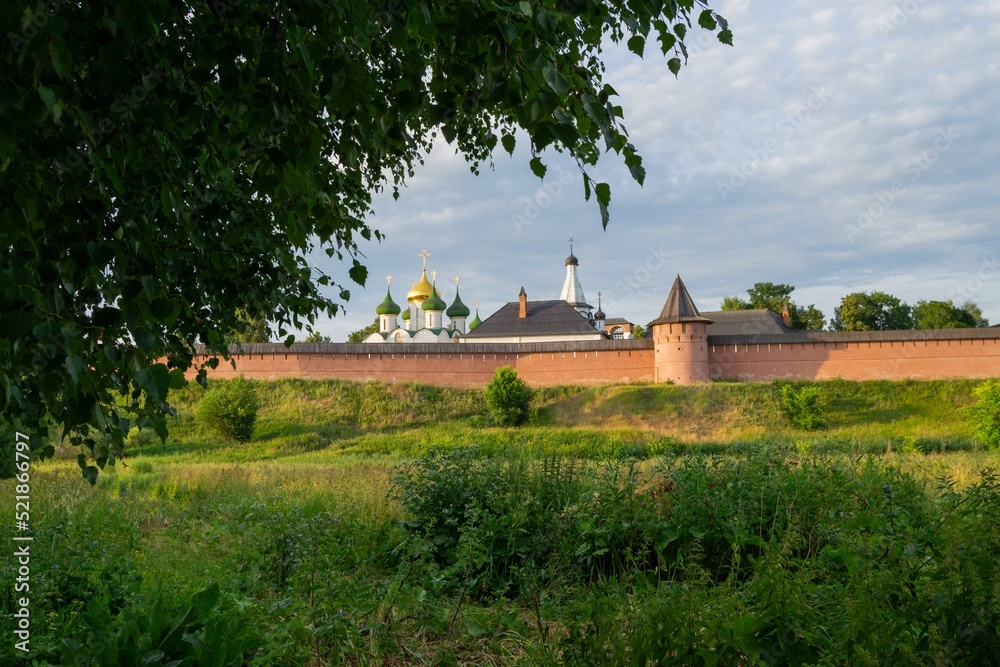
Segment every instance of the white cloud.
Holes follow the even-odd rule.
[[[804,1],[778,4],[733,0],[722,4],[735,36],[733,49],[696,34],[690,63],[675,80],[656,51],[640,62],[619,48],[608,51],[608,81],[620,92],[627,128],[645,160],[647,183],[640,189],[612,154],[593,173],[612,184],[612,221],[603,232],[595,202],[583,202],[583,185],[573,163],[550,151],[543,158],[551,168],[544,184],[531,174],[524,140],[512,158],[498,152],[494,167],[475,177],[450,146],[438,145],[395,202],[387,195],[376,197],[373,225],[387,233],[385,242],[364,248],[372,276],[367,289],[353,289],[348,315],[319,327],[341,341],[348,332],[369,323],[383,294],[385,273],[393,273],[393,296],[402,301],[410,281],[419,277],[419,250],[427,246],[443,281],[461,273],[463,301],[480,300],[483,317],[515,297],[522,284],[531,298],[547,298],[561,288],[569,233],[574,234],[584,290],[593,302],[600,290],[620,315],[643,323],[656,316],[678,271],[702,309],[714,309],[724,294],[742,294],[757,281],[791,283],[798,303],[815,303],[830,318],[842,295],[881,288],[906,301],[947,298],[961,285],[992,321],[1000,321],[1000,270],[982,280],[983,264],[1000,251],[1000,118],[999,53],[1000,7],[997,2],[946,3],[942,0],[851,0],[834,7]],[[846,230],[897,181],[905,187],[870,225],[852,239]],[[724,201],[718,189],[742,170],[748,172]],[[336,265],[320,263],[338,278],[347,272]],[[940,131],[957,135],[943,151]],[[830,93],[818,104],[814,90],[827,86]],[[555,196],[550,189],[563,173],[565,182]],[[651,253],[662,259],[654,271]]]

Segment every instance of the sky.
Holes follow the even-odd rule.
[[[549,150],[541,156],[549,168],[544,181],[531,174],[526,140],[509,156],[500,149],[477,177],[449,144],[438,143],[398,198],[378,195],[370,221],[386,238],[360,247],[370,276],[364,289],[353,284],[346,312],[319,321],[315,329],[337,341],[371,322],[392,274],[392,296],[402,305],[411,282],[419,280],[423,248],[446,301],[451,304],[457,274],[463,300],[471,309],[476,299],[483,320],[524,288],[530,300],[559,298],[571,235],[587,302],[596,305],[600,291],[604,312],[642,325],[657,317],[676,275],[680,275],[701,311],[717,310],[724,296],[740,295],[761,280],[794,285],[793,302],[820,308],[829,320],[843,296],[851,292],[883,290],[911,304],[924,300],[976,301],[992,324],[1000,322],[1000,16],[1000,3],[917,0],[847,0],[843,2],[736,0],[710,4],[729,20],[735,46],[727,47],[701,29],[689,35],[689,62],[675,79],[657,50],[640,59],[621,47],[606,52],[607,80],[619,93],[630,137],[642,156],[647,176],[640,188],[614,153],[606,154],[591,175],[612,185],[611,221],[604,231],[595,199],[585,202],[580,171],[564,156]],[[315,256],[315,264],[338,280],[347,281],[346,268]]]

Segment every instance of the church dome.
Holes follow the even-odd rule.
[[[462,317],[460,318],[468,317],[470,313],[470,309],[461,301],[458,289],[456,286],[456,296],[452,305],[447,309],[446,314],[449,318]]]
[[[404,309],[402,313],[401,319],[405,321],[409,321],[410,319],[410,311],[408,307],[405,311]]]
[[[599,308],[597,311],[594,315],[595,320],[602,320],[606,319],[606,316],[604,312]]]
[[[407,295],[407,302],[417,301],[421,302],[425,300],[435,293],[435,287],[427,280],[426,271],[424,271],[420,279],[410,290]]]
[[[395,303],[392,299],[389,289],[387,289],[387,293],[384,300],[376,309],[376,315],[398,315],[401,311],[400,306]]]
[[[566,266],[578,266],[579,264],[578,259],[573,255],[571,250],[570,255],[566,258],[565,262]]]
[[[475,316],[468,326],[468,330],[471,331],[476,328],[482,323],[479,316],[478,310],[477,308]]]
[[[427,312],[440,312],[446,309],[447,305],[444,301],[438,294],[435,286],[431,286],[430,295],[425,299],[421,305],[421,309]]]

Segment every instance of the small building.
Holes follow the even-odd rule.
[[[583,315],[577,307],[563,300],[528,301],[526,293],[522,286],[518,301],[508,303],[484,320],[473,330],[460,338],[462,343],[523,343],[546,342],[589,341],[607,340],[608,336],[604,331],[596,328],[594,323]]]

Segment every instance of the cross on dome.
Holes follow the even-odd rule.
[[[424,247],[423,250],[418,256],[422,258],[423,270],[426,271],[426,267],[427,259],[430,255]]]

